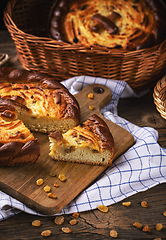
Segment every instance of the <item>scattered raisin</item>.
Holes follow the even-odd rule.
[[[141,204],[142,207],[144,208],[148,207],[148,205],[146,201],[142,201]]]
[[[59,174],[58,179],[63,182],[66,181],[66,178],[63,174]]]
[[[110,236],[113,238],[117,238],[118,234],[115,230],[110,230]]]
[[[156,230],[159,231],[163,228],[163,225],[161,223],[157,223],[159,224],[156,224]]]
[[[52,172],[50,172],[49,176],[54,177],[56,176],[56,173]]]
[[[46,237],[51,235],[51,231],[49,230],[45,230],[41,232],[41,236],[45,236]]]
[[[72,232],[70,228],[66,227],[62,227],[62,231],[65,233],[67,233],[67,234]]]
[[[123,202],[122,205],[127,207],[131,205],[131,202]]]
[[[89,108],[90,110],[94,110],[94,106],[93,105],[89,105]]]
[[[65,220],[63,216],[59,216],[55,217],[55,221],[54,219],[55,224],[59,225],[63,224],[64,220]]]
[[[166,216],[166,212],[163,212],[163,215]]]
[[[41,177],[40,180],[39,178],[36,182],[36,185],[40,186],[41,185],[42,185],[44,181],[43,180]]]
[[[101,212],[106,213],[108,212],[108,207],[107,207],[104,205],[100,205],[97,207]]]
[[[32,226],[38,227],[41,226],[41,221],[39,220],[35,220],[32,222]]]
[[[51,191],[51,189],[47,184],[44,188],[44,191],[47,193]]]
[[[75,218],[78,218],[79,217],[79,213],[77,212],[75,212],[71,215]]]
[[[142,229],[144,232],[148,232],[151,233],[151,231],[148,225],[147,225]]]
[[[52,193],[48,193],[47,195],[49,198],[53,198],[56,199],[57,198],[56,194]]]
[[[59,186],[57,182],[55,184],[54,182],[54,187],[58,188]]]
[[[71,219],[73,220],[70,220],[69,224],[70,222],[70,225],[76,225],[78,221],[75,219]]]
[[[93,93],[89,93],[88,96],[89,99],[93,99],[94,97]]]
[[[142,224],[138,222],[136,222],[132,225],[135,227],[141,229],[142,228]]]

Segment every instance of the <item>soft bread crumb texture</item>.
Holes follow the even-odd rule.
[[[113,160],[114,152],[114,142],[111,134],[109,130],[107,125],[97,115],[93,114],[86,122],[74,128],[69,130],[63,134],[59,132],[55,132],[49,135],[50,147],[50,151],[49,155],[56,160],[74,162],[96,165],[111,165]]]
[[[17,110],[18,118],[22,120],[27,128],[28,128],[32,131],[34,131],[44,133],[50,133],[56,131],[60,131],[63,133],[64,133],[74,126],[76,126],[76,120],[74,119],[57,119],[49,117],[45,117],[41,116],[36,117],[32,115],[28,114],[29,113],[25,111],[27,110],[18,109],[17,107]]]
[[[76,147],[72,150],[68,150],[70,149],[64,144],[61,145],[57,147],[54,146],[56,146],[56,142],[53,138],[49,138],[50,142],[50,149],[51,151],[49,155],[54,159],[56,160],[67,161],[83,163],[98,165],[110,165],[112,162],[112,154],[110,154],[110,151],[106,150],[106,149],[100,152],[94,151],[94,149],[88,148]]]

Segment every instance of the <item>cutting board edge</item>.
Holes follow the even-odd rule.
[[[44,205],[40,204],[32,199],[29,199],[28,196],[27,196],[19,191],[19,190],[17,191],[9,185],[6,184],[2,182],[0,182],[0,187],[1,191],[7,194],[11,193],[10,194],[10,196],[21,202],[23,204],[35,211],[41,214],[48,215],[52,215],[58,213],[66,206],[75,198],[85,190],[88,186],[92,185],[95,180],[100,177],[100,175],[104,173],[104,171],[109,167],[107,166],[100,166],[103,168],[99,171],[98,169],[98,176],[96,176],[93,178],[91,183],[87,183],[86,185],[82,186],[82,190],[80,187],[79,190],[75,191],[74,196],[65,199],[70,199],[70,202],[69,200],[63,201],[65,200],[63,200],[57,204],[56,203],[56,199],[48,199],[54,201],[55,201],[56,206],[50,206],[48,207]],[[62,202],[63,204],[64,202],[63,206],[62,208]],[[98,167],[97,165],[96,167]],[[65,201],[66,203],[64,203]],[[43,193],[44,195],[44,192]]]

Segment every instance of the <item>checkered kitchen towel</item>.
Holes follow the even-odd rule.
[[[127,84],[126,82],[118,81],[113,81],[106,79],[97,78],[85,76],[70,78],[62,83],[69,89],[72,94],[75,94],[88,85],[93,83],[105,85],[111,89],[113,95],[110,103],[101,110],[101,111],[104,116],[120,126],[131,132],[135,139],[135,144],[126,152],[116,160],[110,168],[103,173],[101,178],[85,190],[68,205],[57,214],[67,214],[95,209],[98,205],[103,204],[107,206],[118,202],[130,196],[139,192],[144,191],[160,183],[166,182],[166,149],[161,148],[157,142],[158,134],[155,129],[148,127],[143,127],[141,128],[133,124],[118,116],[117,109],[118,101],[120,97],[141,97],[142,92],[140,96],[136,95]],[[0,218],[1,220],[18,213],[24,211],[31,214],[40,215],[23,204],[2,192],[0,192]]]

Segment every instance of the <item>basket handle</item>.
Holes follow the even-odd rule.
[[[166,48],[166,38],[160,45],[159,50],[160,48],[160,52],[162,52],[164,47],[165,50]]]
[[[4,21],[7,26],[8,26],[12,25],[14,28],[18,28],[17,27],[7,12],[4,16]]]

